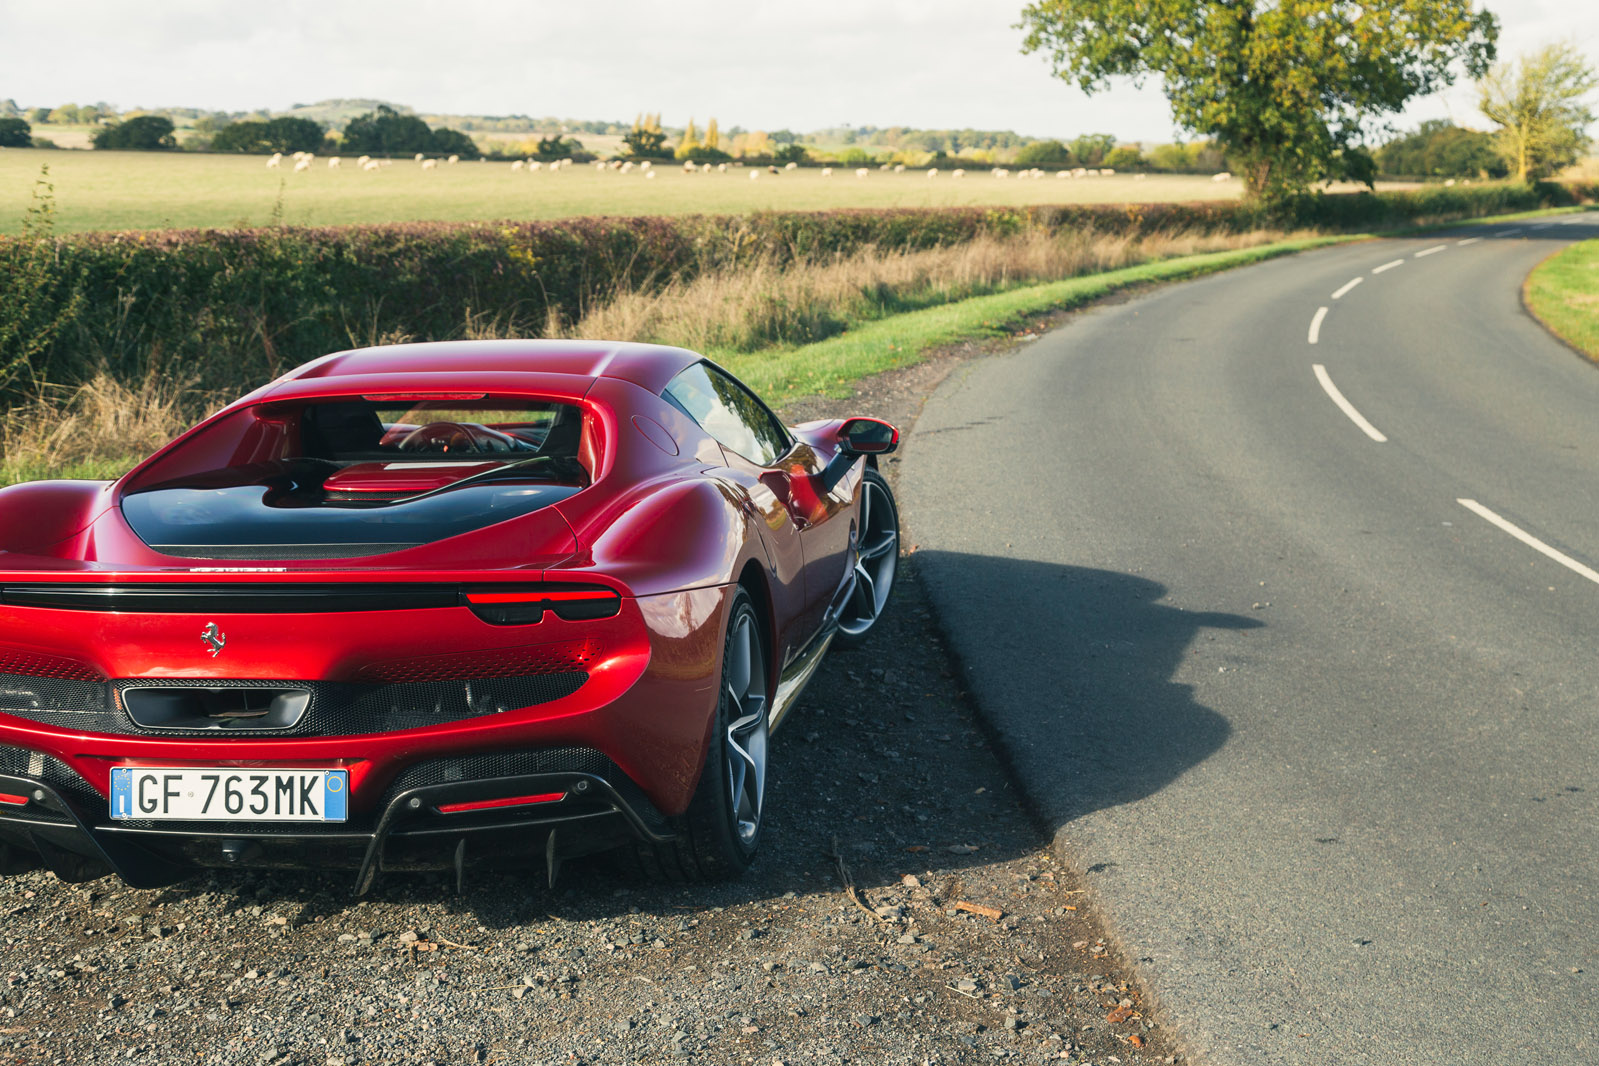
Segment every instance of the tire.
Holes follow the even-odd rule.
[[[725,633],[721,691],[713,733],[698,786],[686,812],[675,820],[676,840],[658,845],[639,843],[636,853],[641,873],[652,881],[697,882],[734,879],[751,865],[759,848],[765,806],[770,700],[766,645],[750,594],[740,586],[735,592]]]
[[[897,508],[891,489],[876,469],[867,466],[861,486],[861,510],[852,552],[855,583],[854,590],[839,619],[836,641],[845,646],[857,645],[863,641],[885,609],[892,590],[898,564],[899,528]]]

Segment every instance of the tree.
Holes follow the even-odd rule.
[[[1445,120],[1429,120],[1423,122],[1418,130],[1393,138],[1381,147],[1376,154],[1379,172],[1386,175],[1408,177],[1503,177],[1506,170],[1493,145],[1493,137],[1487,133],[1461,128]]]
[[[679,142],[674,154],[679,159],[686,159],[697,149],[701,146],[694,120],[691,118]]]
[[[783,164],[791,162],[798,164],[803,164],[809,161],[809,153],[803,145],[791,142],[777,147],[773,155],[774,161]]]
[[[476,144],[468,134],[454,129],[442,127],[432,131],[431,138],[432,151],[437,154],[447,156],[456,156],[466,159],[477,159],[481,154]]]
[[[720,137],[717,120],[713,117],[708,120],[704,138],[702,144],[707,149],[720,150]]]
[[[664,149],[666,137],[660,126],[659,115],[642,114],[636,119],[630,132],[623,137],[629,156],[636,159],[647,159],[670,158],[671,153]]]
[[[32,143],[32,129],[28,122],[20,118],[9,117],[0,119],[0,147],[29,147]]]
[[[1115,147],[1102,158],[1101,165],[1114,169],[1128,169],[1145,165],[1146,161],[1138,145],[1130,144]]]
[[[324,138],[324,128],[312,119],[284,116],[271,119],[266,125],[265,139],[267,149],[287,153],[302,152],[315,152],[321,149]]]
[[[1412,98],[1451,84],[1458,64],[1476,78],[1492,63],[1498,24],[1491,12],[1474,10],[1472,0],[1294,0],[1036,0],[1023,10],[1024,52],[1044,52],[1057,75],[1090,93],[1104,89],[1114,76],[1160,77],[1179,126],[1217,139],[1243,172],[1251,196],[1275,201],[1303,191],[1315,182],[1344,175],[1356,161],[1350,150],[1362,141],[1364,126],[1399,111]]]
[[[100,127],[90,136],[94,149],[133,150],[163,150],[175,148],[174,126],[170,119],[157,115],[140,115],[121,122]]]
[[[1030,143],[1022,147],[1015,156],[1015,163],[1021,167],[1056,165],[1063,166],[1073,163],[1073,157],[1069,148],[1059,140],[1043,140]]]
[[[1110,134],[1085,134],[1077,137],[1070,143],[1071,152],[1080,165],[1087,167],[1097,167],[1115,146],[1115,137]]]
[[[413,115],[403,115],[386,105],[379,105],[375,111],[368,112],[350,120],[346,126],[341,139],[341,149],[348,154],[405,155],[434,151],[433,132],[423,120]]]
[[[212,150],[218,152],[259,153],[267,151],[267,123],[256,121],[241,121],[229,124],[216,133],[211,142]]]
[[[1505,64],[1494,67],[1479,84],[1481,112],[1501,127],[1494,136],[1497,149],[1515,175],[1524,181],[1540,179],[1576,161],[1590,141],[1585,130],[1596,118],[1584,100],[1599,84],[1599,79],[1580,53],[1569,44],[1553,44],[1521,57],[1517,65]]]

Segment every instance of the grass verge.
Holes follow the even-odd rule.
[[[1531,312],[1552,332],[1591,359],[1599,361],[1599,240],[1588,240],[1573,244],[1546,259],[1530,273],[1524,286],[1524,302]]]
[[[818,343],[752,352],[714,351],[708,353],[774,403],[802,395],[846,396],[860,377],[916,363],[927,350],[962,340],[1003,334],[1030,316],[1052,310],[1076,308],[1123,289],[1146,284],[1190,278],[1327,245],[1363,239],[1363,234],[1292,239],[1241,249],[1170,259],[1003,291],[881,319]]]

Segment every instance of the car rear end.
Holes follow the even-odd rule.
[[[46,520],[55,542],[0,551],[0,840],[16,861],[30,854],[72,881],[113,871],[135,886],[171,883],[196,866],[345,867],[363,890],[382,869],[448,868],[501,860],[541,864],[552,878],[563,859],[632,839],[667,840],[698,779],[715,696],[721,590],[635,593],[626,582],[595,571],[555,505],[592,486],[605,463],[604,412],[569,394],[538,402],[571,407],[581,427],[552,455],[565,411],[546,412],[537,432],[506,419],[381,420],[379,444],[421,439],[427,450],[399,458],[342,441],[376,404],[477,411],[503,400],[484,391],[429,398],[392,393],[316,400],[316,419],[291,403],[262,404],[219,417],[193,447],[160,455],[120,484],[110,506],[84,504],[85,521]],[[478,437],[474,449],[443,457],[437,443],[459,439],[445,422]],[[475,448],[505,446],[486,463]]]

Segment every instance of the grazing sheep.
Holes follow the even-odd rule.
[[[1088,172],[1083,168],[1079,167],[1073,169],[1071,173],[1074,178],[1082,178],[1086,176]]]
[[[1010,174],[1009,170],[1005,168],[994,167],[991,172],[993,177],[1000,179],[1008,178]]]
[[[1114,176],[1116,173],[1115,169],[1111,168],[1102,168],[1100,171],[1101,176]]]
[[[514,160],[511,165],[511,170],[514,172],[522,170],[524,166],[524,162],[521,160]]]
[[[751,169],[748,174],[748,178],[752,181],[757,180],[760,176],[762,172],[758,169]]]
[[[867,178],[870,172],[868,168],[862,167],[855,170],[855,177],[858,179],[863,179]]]
[[[337,169],[341,167],[341,157],[331,157],[327,163],[328,169]]]
[[[418,162],[422,162],[425,158],[425,153],[415,153],[414,160]]]
[[[704,174],[708,174],[712,172],[713,166],[709,163],[705,163],[700,168],[700,173]],[[725,170],[725,165],[723,165],[723,169]]]
[[[685,160],[683,164],[683,170],[686,172],[694,172],[697,168],[697,164],[692,160]]]
[[[830,178],[833,172],[833,168],[829,167],[822,168],[820,173],[823,178]]]
[[[266,162],[266,167],[275,169],[281,167],[282,153],[279,152],[272,155]]]
[[[629,161],[622,164],[620,168],[622,173],[630,173],[634,166],[633,162]]]
[[[529,160],[526,165],[529,173],[542,170],[544,165],[541,161],[533,160]]]
[[[890,164],[884,163],[877,168],[881,171],[888,171],[890,168]]]
[[[1066,179],[1070,177],[1070,172],[1067,170],[1061,170],[1056,172],[1056,179]]]
[[[447,164],[454,165],[459,162],[459,155],[452,154],[446,160]]]
[[[1456,183],[1456,179],[1450,178],[1445,181],[1444,186],[1447,187],[1453,187]]]
[[[778,175],[780,172],[775,165],[769,165],[767,168],[768,173],[775,175]]]
[[[960,179],[965,177],[966,171],[961,168],[957,168],[952,171],[951,175],[952,179]]]
[[[1147,179],[1147,174],[1143,173],[1139,173],[1134,176],[1134,181],[1143,181]]]
[[[1228,172],[1220,172],[1213,175],[1210,180],[1214,183],[1222,183],[1231,180],[1232,175]]]
[[[930,179],[935,179],[939,172],[937,168],[932,168],[927,171],[926,176]]]
[[[644,171],[644,177],[647,179],[654,179],[656,176],[656,171],[652,169]]]
[[[893,167],[893,172],[897,174],[902,173],[906,170],[905,164],[898,164]]]
[[[371,158],[369,155],[361,155],[357,161],[357,165],[364,168]]]
[[[790,171],[797,169],[799,163],[791,161],[785,165],[784,169]]]
[[[368,159],[365,163],[361,164],[361,170],[369,172],[374,172],[380,169],[381,165],[377,160]]]
[[[302,158],[294,166],[294,172],[298,173],[309,170],[311,164],[311,160]]]
[[[717,165],[717,173],[725,173],[728,169],[728,164],[724,162]],[[710,165],[706,164],[708,166]]]
[[[435,159],[425,159],[421,165],[421,169],[426,170],[436,169],[439,161]]]

